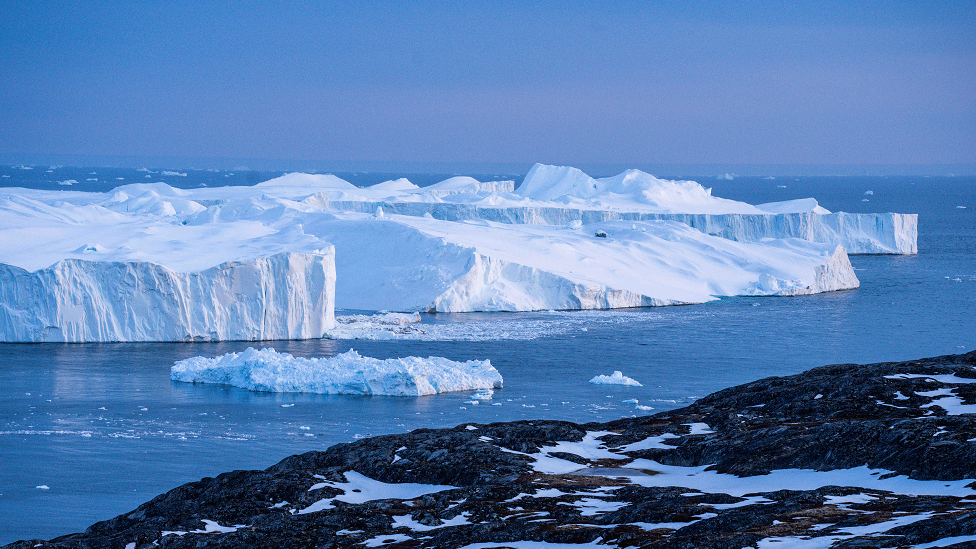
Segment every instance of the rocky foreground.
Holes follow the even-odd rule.
[[[150,547],[329,547],[544,548],[556,544],[646,548],[837,547],[976,547],[976,352],[897,363],[825,366],[790,377],[770,378],[717,392],[688,407],[651,416],[584,425],[546,420],[455,427],[372,438],[287,458],[265,471],[236,471],[180,486],[119,517],[92,525],[86,531],[48,541],[34,540],[12,543],[8,548],[59,547],[137,548]]]

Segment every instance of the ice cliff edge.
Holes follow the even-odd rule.
[[[186,341],[305,339],[319,337],[334,325],[335,271],[334,248],[328,247],[314,254],[283,253],[247,260],[226,262],[199,272],[178,272],[155,263],[135,261],[96,262],[77,259],[65,259],[47,268],[31,272],[15,266],[0,263],[0,342]]]

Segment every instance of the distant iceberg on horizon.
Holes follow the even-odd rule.
[[[105,193],[7,188],[0,191],[0,341],[148,341],[301,339],[320,337],[334,327],[334,309],[449,312],[614,308],[699,303],[733,295],[799,295],[858,287],[847,253],[916,253],[917,216],[913,214],[852,214],[827,212],[813,198],[758,205],[724,199],[695,182],[662,180],[635,169],[597,180],[574,168],[536,164],[517,189],[512,181],[481,182],[462,175],[422,188],[403,178],[361,188],[332,175],[291,173],[250,187],[212,187],[184,190],[160,182],[125,185]],[[232,276],[213,269],[229,262],[241,270]]]

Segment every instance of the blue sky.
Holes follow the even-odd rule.
[[[323,164],[349,162],[511,164],[541,162],[576,165],[721,164],[959,165],[976,163],[976,2],[696,2],[688,4],[583,2],[291,2],[284,6],[268,2],[25,2],[6,0],[0,8],[0,158],[58,155],[193,159],[266,159]]]

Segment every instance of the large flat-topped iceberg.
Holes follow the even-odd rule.
[[[565,225],[575,220],[587,224],[616,220],[631,221],[669,220],[684,223],[702,232],[733,240],[752,241],[764,238],[797,238],[819,243],[841,245],[851,254],[917,254],[917,215],[894,213],[831,213],[811,198],[755,205],[713,196],[711,190],[693,181],[675,181],[660,179],[638,170],[629,170],[613,177],[594,179],[576,168],[536,164],[516,190],[512,181],[482,183],[468,177],[456,177],[428,187],[419,187],[402,178],[359,189],[333,175],[291,174],[258,185],[278,197],[296,199],[307,197],[313,190],[318,191],[317,204],[341,211],[374,212],[378,207],[389,213],[456,221],[480,219],[505,223]]]
[[[406,396],[420,396],[449,392],[484,389],[500,389],[504,380],[488,360],[459,362],[440,357],[408,357],[383,360],[361,356],[354,350],[329,358],[300,358],[268,348],[259,350],[250,348],[240,353],[231,353],[215,358],[195,357],[177,362],[171,369],[171,377],[174,381],[230,385],[254,391],[271,392],[303,392],[308,393]]]
[[[45,271],[62,260],[84,260],[89,278],[106,282],[116,263],[147,277],[154,270],[131,267],[148,263],[182,274],[202,272],[224,262],[249,262],[284,252],[318,257],[335,247],[335,307],[400,311],[471,311],[610,308],[702,302],[728,295],[793,295],[857,287],[857,282],[844,251],[833,244],[820,244],[798,239],[736,241],[699,230],[691,224],[671,220],[605,221],[583,225],[579,219],[564,225],[502,223],[480,220],[453,221],[424,216],[348,212],[333,210],[323,188],[350,190],[334,177],[297,175],[251,187],[181,190],[161,184],[129,185],[107,193],[52,192],[19,190],[0,198],[0,260],[22,279],[52,280],[47,287],[80,277],[51,278]],[[315,324],[306,331],[251,332],[235,335],[209,325],[209,337],[194,330],[165,338],[223,338],[317,337]],[[71,341],[164,337],[135,331],[95,328],[69,331]],[[287,280],[266,280],[288,274],[266,269],[255,275],[256,284],[286,284]],[[449,180],[444,189],[465,188],[471,181]],[[66,318],[62,309],[52,308],[48,319]],[[8,338],[23,338],[24,330],[7,330]],[[95,289],[91,285],[75,291],[78,297]],[[385,186],[391,189],[407,187],[400,183]],[[207,303],[222,303],[222,299],[206,298]],[[100,325],[126,325],[99,320]]]
[[[512,182],[483,182],[459,176],[422,189],[403,178],[360,189],[332,175],[291,174],[253,186],[180,190],[161,183],[126,185],[105,193],[6,189],[0,192],[0,339],[4,341],[252,340],[320,337],[333,327],[334,308],[399,311],[510,311],[609,308],[698,303],[733,295],[795,295],[854,288],[859,284],[847,258],[844,243],[878,251],[908,244],[883,239],[904,236],[914,246],[914,217],[871,218],[822,212],[814,199],[757,206],[716,198],[696,183],[665,181],[632,170],[614,178],[593,179],[575,169],[536,166],[517,191]],[[887,222],[907,224],[889,231]]]
[[[346,213],[316,223],[313,230],[336,246],[337,262],[336,302],[340,308],[403,311],[418,310],[444,312],[614,308],[699,303],[731,295],[798,295],[853,288],[859,284],[843,248],[793,239],[758,242],[736,242],[701,233],[681,223],[661,221],[629,223],[611,222],[585,226],[514,225],[481,221],[454,222],[407,216],[374,216]]]

